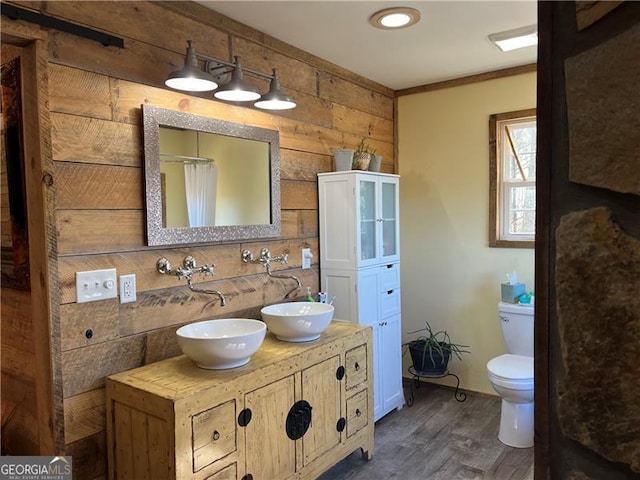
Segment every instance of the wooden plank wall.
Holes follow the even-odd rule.
[[[92,41],[57,31],[49,31],[49,89],[54,177],[57,192],[55,217],[60,307],[59,322],[63,390],[65,454],[74,455],[74,478],[103,478],[106,474],[104,386],[105,376],[180,353],[174,338],[175,326],[204,318],[257,316],[262,305],[279,302],[292,284],[267,277],[262,266],[242,264],[241,250],[269,247],[274,254],[290,252],[290,265],[277,267],[299,277],[306,288],[319,289],[317,193],[316,173],[333,170],[332,150],[345,146],[355,147],[364,135],[383,157],[382,171],[394,172],[394,92],[191,2],[10,2],[124,38],[126,48],[105,47]],[[145,239],[144,185],[141,134],[141,103],[278,130],[280,134],[281,166],[282,237],[273,240],[168,248],[147,247]],[[188,95],[162,87],[166,75],[182,66],[187,39],[194,40],[198,52],[226,59],[241,55],[245,66],[267,72],[279,67],[282,86],[299,104],[295,110],[274,114],[211,100],[210,94]],[[136,303],[120,305],[117,299],[78,305],[75,293],[75,272],[114,267],[121,274],[136,273],[138,294]],[[222,308],[214,297],[193,293],[181,281],[155,273],[156,260],[163,255],[177,265],[189,253],[200,262],[216,263],[215,281],[196,279],[201,287],[218,289],[227,296],[228,305]],[[300,270],[300,248],[311,247],[314,257],[312,269]]]

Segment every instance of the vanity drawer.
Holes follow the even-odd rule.
[[[347,351],[345,355],[346,367],[345,365],[346,385],[346,390],[349,390],[359,385],[367,380],[367,344],[359,346]]]
[[[400,267],[398,262],[393,264],[388,264],[380,266],[380,287],[381,291],[385,291],[397,289],[400,287]]]
[[[206,477],[206,480],[237,480],[237,467],[236,462],[226,467],[210,476]]]
[[[401,311],[401,304],[400,289],[396,288],[384,292],[380,294],[380,319],[384,319],[390,316],[397,314]]]
[[[368,411],[367,407],[368,391],[369,390],[365,389],[360,392],[347,399],[346,405],[347,411],[347,419],[346,426],[347,438],[353,435],[366,426],[368,422]]]
[[[236,414],[235,401],[231,400],[195,415],[192,418],[192,439],[193,461],[193,472],[196,472],[236,450]]]

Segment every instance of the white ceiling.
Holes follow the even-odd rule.
[[[229,17],[312,54],[395,90],[413,87],[536,62],[537,47],[531,47],[509,52],[502,52],[487,39],[489,34],[526,26],[537,24],[537,5],[535,0],[496,1],[415,1],[411,2],[383,1],[272,1],[268,0],[250,1],[214,1],[198,2]],[[421,22],[411,27],[395,31],[374,29],[368,22],[369,17],[377,11],[392,6],[414,7],[421,12]]]

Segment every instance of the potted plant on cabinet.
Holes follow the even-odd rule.
[[[340,149],[334,150],[335,171],[343,171],[352,169],[353,160],[355,151],[354,149],[348,149],[344,147]]]
[[[375,154],[375,150],[367,143],[365,137],[362,138],[353,156],[353,169],[364,170],[368,170],[371,161]]]
[[[356,150],[344,147],[333,151],[335,166],[335,171],[342,171],[354,169],[357,170],[366,170],[379,173],[382,160],[382,156],[375,155],[376,150],[371,147],[363,136]]]
[[[411,356],[413,367],[416,373],[422,376],[429,376],[433,377],[444,376],[448,370],[448,363],[452,353],[459,359],[462,360],[462,353],[470,353],[469,350],[464,350],[470,346],[453,343],[448,333],[444,330],[433,332],[432,328],[426,320],[425,327],[413,332],[408,333],[413,334],[425,332],[415,339],[403,344],[409,352]]]

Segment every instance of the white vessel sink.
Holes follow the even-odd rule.
[[[266,325],[261,321],[253,319],[235,318],[202,321],[182,326],[176,332],[178,343],[184,354],[194,361],[198,367],[209,369],[228,369],[245,365],[262,344],[266,333]]]
[[[292,302],[271,305],[261,309],[262,318],[267,325],[268,330],[275,334],[278,339],[290,342],[302,342],[311,341],[319,338],[321,333],[328,327],[332,319],[334,312],[334,307],[330,304],[311,302]]]

